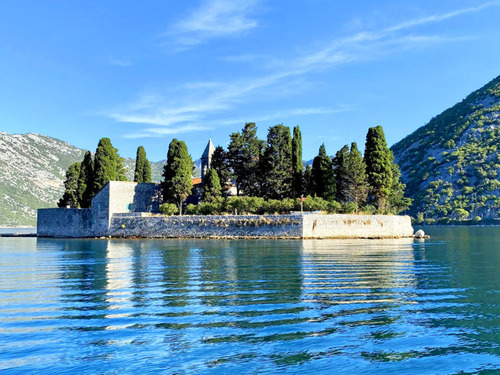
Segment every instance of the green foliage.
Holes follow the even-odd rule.
[[[277,125],[269,128],[266,147],[261,160],[260,168],[262,172],[261,177],[262,182],[261,191],[263,197],[269,199],[281,199],[292,196],[292,179],[293,175],[292,164],[292,142],[289,128],[282,125]]]
[[[182,205],[191,192],[193,184],[191,179],[193,168],[193,163],[189,154],[185,143],[174,138],[170,143],[167,158],[167,162],[164,168],[163,176],[164,180],[162,184],[164,201],[170,203],[176,203],[178,206],[179,214],[182,214]]]
[[[337,201],[343,203],[348,202],[350,198],[349,193],[349,173],[348,169],[349,149],[346,144],[342,149],[337,152],[332,162],[334,172],[336,187],[336,192],[335,196]]]
[[[347,197],[347,201],[355,202],[359,208],[364,205],[366,201],[369,187],[368,184],[366,172],[366,165],[360,151],[359,151],[355,142],[352,142],[347,163]]]
[[[303,186],[303,173],[302,148],[302,141],[301,132],[299,126],[295,126],[293,130],[292,147],[292,168],[293,172],[292,181],[292,191],[294,196],[297,197],[304,193]]]
[[[93,196],[93,184],[94,172],[92,156],[90,152],[91,151],[87,151],[81,164],[80,172],[78,180],[78,187],[77,194],[80,207],[85,208],[89,208],[91,204],[91,200]]]
[[[334,174],[330,157],[326,154],[326,150],[324,144],[322,144],[319,149],[318,155],[314,158],[312,168],[311,175],[310,192],[318,196],[327,200],[332,200],[335,196],[335,185]]]
[[[134,173],[134,181],[140,183],[151,183],[151,169],[150,164],[146,156],[145,150],[143,146],[139,146],[137,150],[136,161]]]
[[[94,195],[98,193],[109,181],[126,181],[125,170],[123,164],[123,159],[118,155],[118,150],[113,147],[109,138],[102,138],[99,142],[95,155],[94,162],[93,194]]]
[[[218,175],[215,169],[209,168],[206,173],[204,180],[203,195],[203,200],[208,202],[213,200],[213,199],[221,196],[221,187]]]
[[[366,165],[367,178],[370,189],[370,197],[380,211],[385,210],[393,182],[391,153],[387,146],[384,133],[381,126],[369,128],[366,138],[366,142],[364,158]]]
[[[62,198],[59,200],[58,205],[60,207],[64,207],[68,206],[72,208],[79,208],[79,201],[77,192],[78,186],[78,180],[80,173],[81,163],[73,163],[68,169],[66,173],[66,180],[64,181],[65,191]]]
[[[342,206],[342,212],[346,214],[351,214],[357,212],[358,208],[358,205],[353,201],[349,201]]]
[[[224,189],[228,182],[231,180],[232,176],[231,171],[229,166],[228,153],[221,146],[217,146],[213,152],[210,167],[216,171],[222,188]]]
[[[242,131],[237,133],[230,134],[230,143],[228,147],[228,159],[236,184],[238,196],[242,191],[247,195],[257,195],[260,191],[260,187],[258,183],[259,179],[259,162],[264,146],[264,142],[258,139],[256,135],[257,129],[254,123],[246,123]]]
[[[179,212],[178,206],[176,204],[170,203],[164,203],[160,205],[160,211],[165,215],[171,216],[174,215]]]

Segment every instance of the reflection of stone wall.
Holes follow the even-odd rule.
[[[346,215],[342,214],[328,215],[322,215],[312,214],[303,216],[303,238],[382,238],[409,237],[413,235],[413,229],[411,225],[411,220],[409,216],[379,215]]]
[[[165,216],[125,215],[114,215],[109,235],[123,237],[240,237],[265,237],[288,238],[300,238],[302,233],[301,219],[300,215],[274,215],[260,216],[256,215],[234,216]]]

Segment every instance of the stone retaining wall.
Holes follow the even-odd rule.
[[[303,227],[302,238],[390,238],[411,237],[413,234],[413,229],[411,225],[411,218],[408,216],[384,215],[354,215],[338,214],[328,215],[311,214],[303,216]]]
[[[175,238],[220,237],[247,237],[300,238],[302,234],[302,221],[300,216],[294,215],[268,215],[262,216],[256,215],[234,216],[172,216],[134,215],[121,214],[113,216],[110,231],[110,236],[125,237]]]
[[[86,237],[93,236],[91,213],[91,209],[65,209],[56,208],[52,209],[39,209],[37,217],[37,236],[46,237]]]

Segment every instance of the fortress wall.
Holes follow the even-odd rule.
[[[302,234],[302,223],[300,215],[269,215],[265,216],[253,215],[238,216],[234,215],[214,216],[145,216],[120,214],[113,216],[110,235],[121,237],[146,237],[157,238],[166,237],[174,238],[178,237],[185,238],[210,237],[264,237],[287,238],[300,238]]]
[[[411,218],[408,216],[384,215],[357,215],[335,214],[331,215],[309,214],[303,215],[303,238],[390,238],[411,237],[413,234],[413,229],[411,225]]]
[[[88,237],[93,235],[91,220],[91,213],[90,209],[74,209],[54,208],[52,209],[39,209],[37,217],[37,236],[46,237]]]

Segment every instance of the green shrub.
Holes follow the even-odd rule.
[[[170,203],[165,203],[161,205],[160,206],[160,211],[165,215],[171,216],[177,214],[179,211],[179,207],[178,209],[177,205]]]
[[[355,213],[357,210],[358,208],[358,204],[357,206],[356,202],[348,202],[343,205],[342,210],[343,213],[348,214]]]

